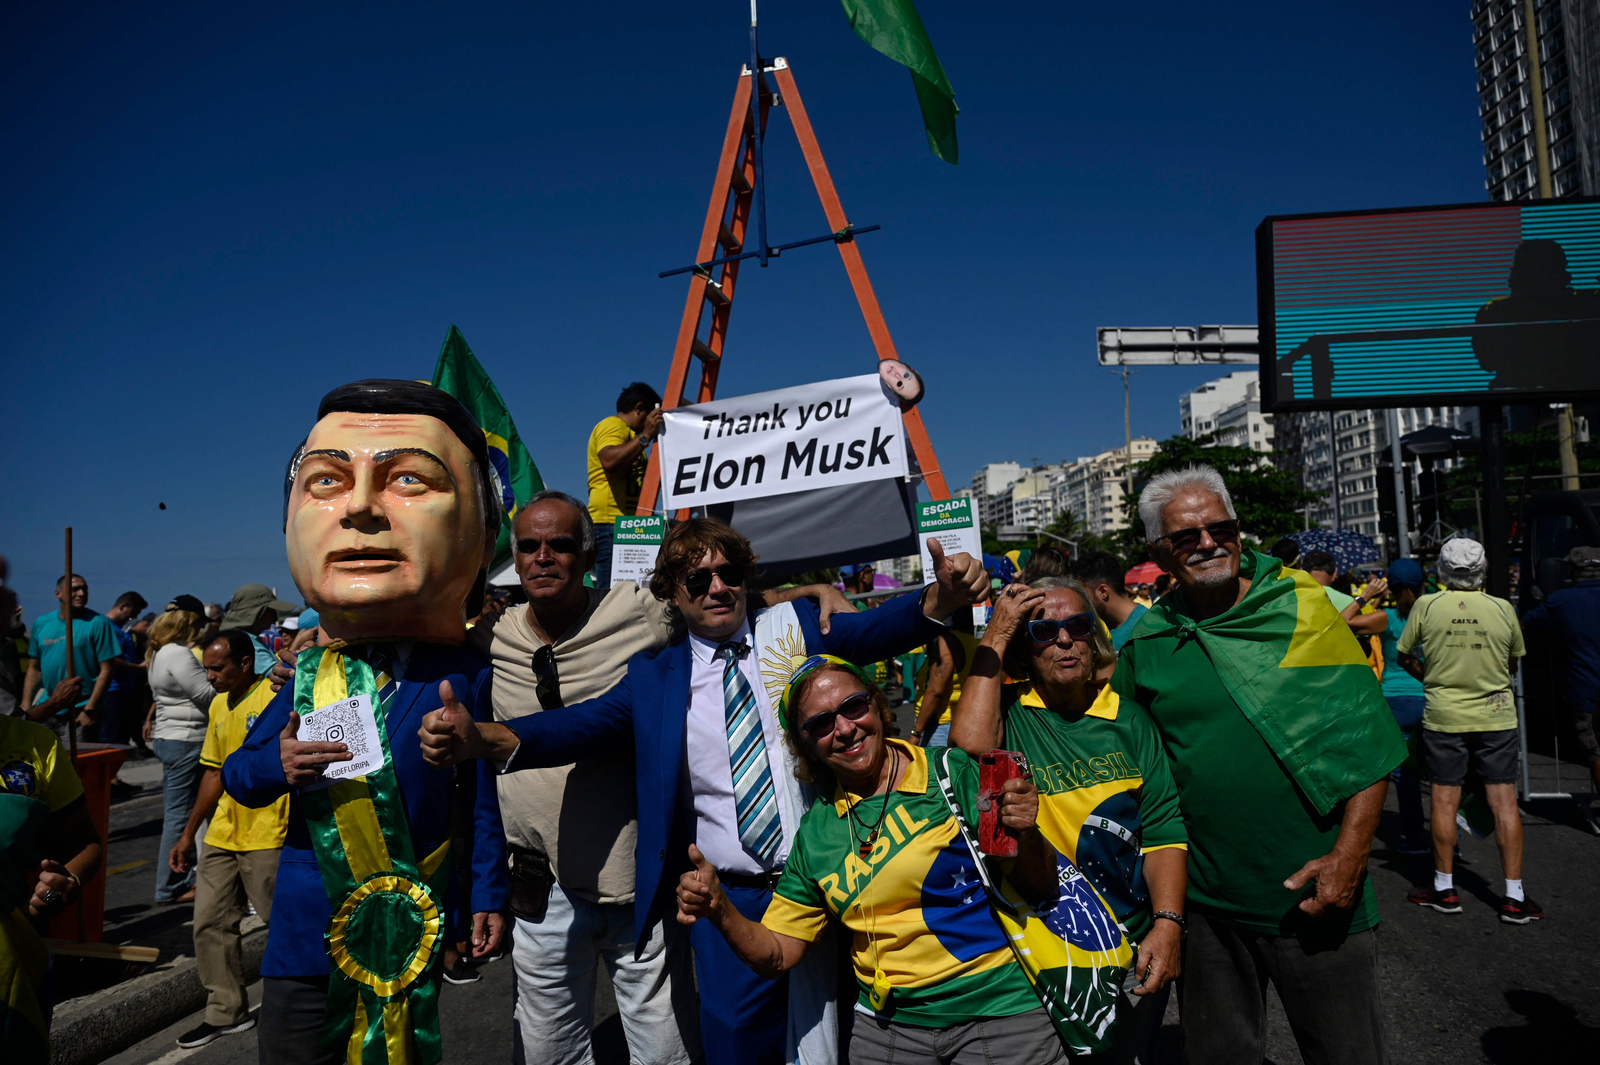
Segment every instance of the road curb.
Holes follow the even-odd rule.
[[[51,1028],[52,1065],[91,1065],[122,1051],[205,1006],[207,992],[199,981],[196,959],[183,955],[154,970],[68,1004],[54,1012]],[[265,927],[243,936],[241,943],[245,984],[256,981],[268,936]]]

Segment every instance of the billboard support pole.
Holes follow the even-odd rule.
[[[1409,536],[1409,505],[1407,489],[1407,474],[1403,459],[1403,450],[1400,440],[1398,411],[1391,407],[1387,411],[1387,429],[1391,446],[1395,493],[1397,543],[1395,558],[1408,557],[1410,553]]]
[[[1333,410],[1328,410],[1327,414],[1329,433],[1329,441],[1332,482],[1332,528],[1337,531],[1342,528],[1342,521],[1340,495],[1340,475],[1336,425]]]
[[[1504,446],[1505,408],[1503,404],[1493,403],[1481,405],[1484,528],[1482,532],[1487,561],[1486,587],[1489,594],[1502,598],[1510,597],[1509,562],[1509,527],[1505,491],[1505,465]]]

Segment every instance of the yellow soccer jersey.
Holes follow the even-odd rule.
[[[853,933],[852,955],[863,1009],[871,1010],[870,992],[875,966],[884,970],[894,991],[880,1015],[904,1023],[940,1027],[991,1017],[1009,1016],[1038,1008],[1039,1001],[1015,959],[991,908],[974,861],[937,783],[930,779],[929,755],[921,748],[889,740],[911,764],[893,793],[861,799],[850,817],[850,805],[841,792],[832,803],[820,801],[805,813],[791,855],[762,923],[774,931],[815,943],[831,918]],[[963,752],[951,751],[950,766],[958,798],[976,808],[977,768]],[[882,824],[867,857],[860,857],[859,844],[870,834],[854,826],[878,824]]]
[[[1048,841],[1083,871],[1136,943],[1147,933],[1152,921],[1148,890],[1143,877],[1143,853],[1166,847],[1187,847],[1187,837],[1167,756],[1151,719],[1137,704],[1123,700],[1107,685],[1084,716],[1074,722],[1047,709],[1029,686],[1008,687],[1003,694],[1005,746],[1026,755],[1040,796],[1038,827]]]
[[[289,799],[287,794],[268,807],[253,809],[241,806],[225,792],[219,800],[205,838],[205,844],[229,851],[248,851],[282,848],[286,833]],[[229,707],[227,694],[217,694],[210,707],[209,720],[200,757],[201,766],[219,769],[226,758],[243,745],[251,727],[275,696],[268,678],[262,677],[235,706]]]
[[[70,760],[62,750],[53,731],[45,726],[18,717],[0,717],[0,792],[21,795],[44,802],[51,812],[59,811],[84,795],[82,784]]]

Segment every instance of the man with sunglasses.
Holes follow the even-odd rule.
[[[769,608],[748,594],[757,559],[746,538],[716,519],[700,518],[676,524],[664,540],[650,584],[653,596],[669,605],[685,626],[662,651],[634,655],[622,680],[603,697],[496,724],[479,724],[448,710],[425,720],[421,740],[437,765],[479,756],[499,763],[508,774],[631,750],[634,757],[639,819],[634,871],[636,952],[644,952],[677,910],[674,892],[679,876],[691,868],[687,846],[693,842],[723,874],[722,881],[741,911],[758,918],[769,902],[808,800],[794,776],[775,713],[777,698],[793,669],[810,654],[831,653],[862,665],[895,656],[938,636],[955,610],[972,605],[987,593],[987,578],[980,561],[962,553],[947,558],[934,540],[934,582],[919,595],[898,596],[874,611],[835,615],[824,633],[815,606],[804,600]],[[778,1065],[795,1044],[804,1065],[832,1065],[837,1051],[833,960],[822,950],[814,967],[770,983],[754,975],[709,926],[691,934],[701,998],[700,1023],[710,1065]]]
[[[1267,982],[1275,984],[1307,1064],[1387,1062],[1377,975],[1376,898],[1366,874],[1368,851],[1384,802],[1388,774],[1406,755],[1405,746],[1362,651],[1316,580],[1270,556],[1242,549],[1239,522],[1220,473],[1199,465],[1156,475],[1138,500],[1151,555],[1175,579],[1176,589],[1152,607],[1122,649],[1111,688],[1149,710],[1169,754],[1189,842],[1188,930],[1182,996],[1186,1060],[1201,1065],[1261,1060]]]
[[[603,962],[610,971],[631,1061],[639,1065],[677,1065],[700,1056],[700,1040],[685,936],[660,924],[634,949],[635,852],[638,834],[633,752],[619,743],[573,763],[500,775],[498,789],[511,867],[511,906],[516,922],[512,953],[517,976],[515,1007],[516,1060],[571,1065],[592,1061],[592,1004],[597,966]],[[583,584],[597,552],[596,526],[582,502],[561,491],[542,491],[523,504],[513,526],[513,562],[528,603],[482,621],[470,631],[469,642],[494,663],[494,720],[508,722],[602,696],[624,678],[631,657],[664,649],[675,633],[671,607],[634,582],[622,581],[603,591]],[[815,585],[767,593],[767,605],[805,596],[817,598],[823,626],[835,611],[851,612],[848,601],[831,586]]]

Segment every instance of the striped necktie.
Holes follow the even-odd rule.
[[[747,850],[764,864],[770,863],[777,849],[781,833],[774,784],[755,697],[739,666],[739,660],[749,653],[749,645],[742,642],[721,645],[714,656],[725,661],[723,683],[727,735],[740,841]]]

